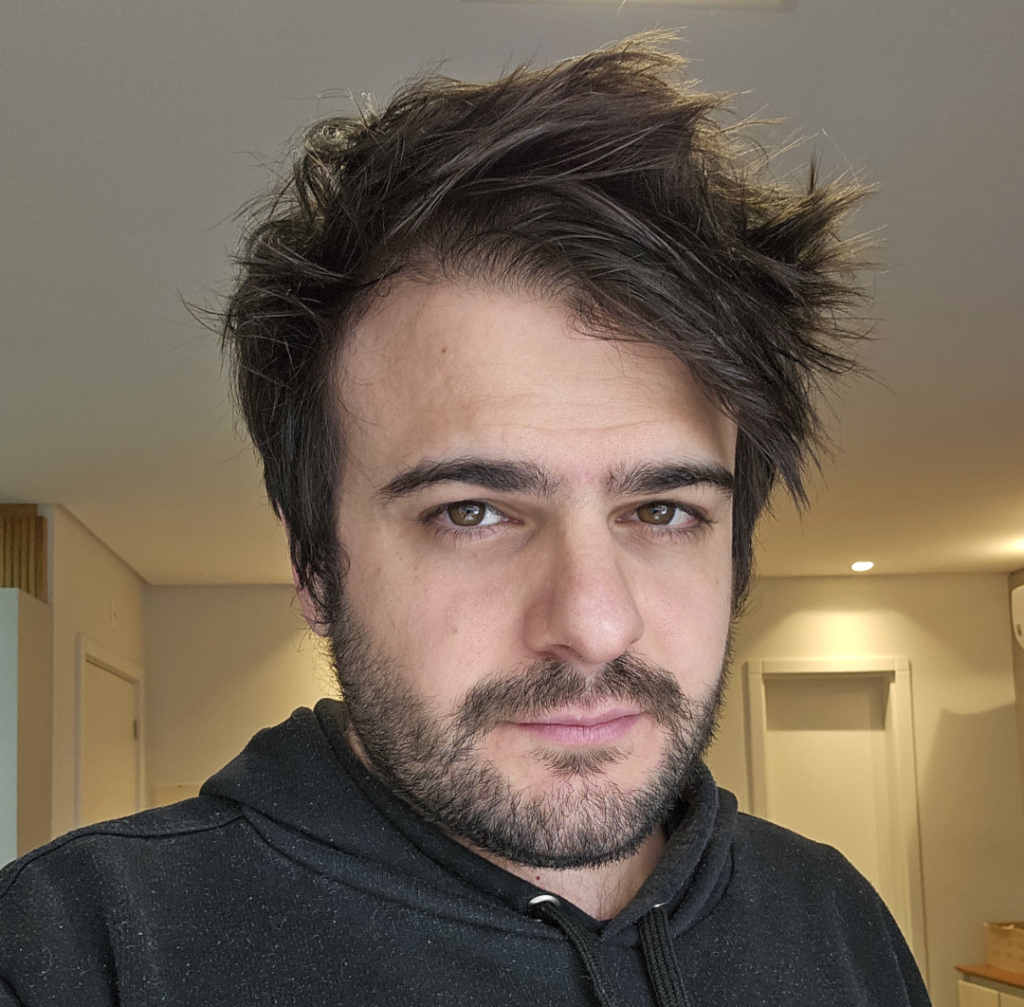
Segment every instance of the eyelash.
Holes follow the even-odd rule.
[[[698,535],[711,525],[712,521],[700,509],[672,500],[658,499],[640,503],[625,516],[633,515],[642,505],[667,504],[691,516],[696,523],[684,526],[655,525],[639,521],[623,522],[633,525],[645,534],[653,537],[679,539]],[[449,502],[432,509],[421,517],[421,521],[432,528],[438,536],[449,537],[457,542],[466,538],[482,540],[502,526],[505,522],[484,526],[470,526],[462,527],[441,524],[436,520],[457,503],[472,502],[482,504],[488,511],[507,517],[500,509],[490,503],[468,499]]]
[[[629,512],[627,516],[634,515],[642,506],[656,504],[663,504],[671,506],[691,517],[694,523],[677,526],[651,524],[637,520],[628,523],[641,530],[645,534],[660,537],[669,536],[676,539],[695,536],[709,527],[712,522],[702,511],[695,507],[671,500],[653,500],[640,504]]]
[[[483,539],[502,525],[504,522],[482,527],[476,526],[461,527],[441,524],[436,519],[443,515],[448,509],[456,504],[466,502],[479,502],[489,511],[507,517],[500,509],[484,502],[467,499],[443,504],[424,514],[421,520],[426,525],[430,526],[437,536],[450,538],[457,541],[467,538],[476,539]]]

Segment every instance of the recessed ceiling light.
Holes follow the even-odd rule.
[[[856,572],[865,572],[871,570],[875,564],[871,561],[858,561],[851,564],[851,569]]]

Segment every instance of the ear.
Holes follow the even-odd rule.
[[[321,620],[316,604],[306,588],[301,585],[296,569],[292,563],[291,568],[294,585],[302,614],[312,632],[321,637],[326,637],[328,633],[328,628]]]
[[[326,637],[328,633],[328,627],[322,621],[316,604],[306,588],[302,586],[293,561],[290,565],[293,582],[302,614],[311,631],[321,637]],[[290,533],[287,525],[279,508],[275,508],[276,513],[284,528],[290,544]]]

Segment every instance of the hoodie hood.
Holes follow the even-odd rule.
[[[344,703],[321,699],[314,711],[299,708],[285,723],[257,733],[242,753],[202,787],[202,794],[232,800],[270,844],[314,869],[352,881],[353,869],[369,886],[401,889],[404,902],[411,898],[432,910],[508,927],[510,913],[529,926],[530,905],[544,890],[505,871],[456,842],[396,797],[357,761],[344,738],[346,715]],[[571,907],[579,923],[600,934],[600,939],[635,943],[637,922],[657,906],[663,907],[671,934],[678,935],[693,926],[713,909],[729,881],[730,850],[736,819],[736,801],[732,794],[718,789],[703,764],[694,773],[669,822],[669,838],[660,861],[632,901],[613,919],[599,922]]]
[[[728,1007],[740,1004],[767,1007],[928,1007],[927,994],[899,929],[870,885],[836,851],[735,811],[735,801],[699,766],[666,824],[669,838],[658,864],[634,899],[615,918],[603,922],[476,855],[421,818],[365,771],[344,741],[345,706],[325,701],[256,736],[240,756],[208,782],[198,798],[75,831],[0,870],[0,1002],[35,1007],[157,1007],[165,1004],[391,1007],[430,1003],[501,1007]]]

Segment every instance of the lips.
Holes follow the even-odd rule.
[[[642,714],[634,708],[616,708],[599,711],[559,711],[525,721],[516,721],[516,727],[550,743],[568,746],[586,746],[607,745],[623,737],[633,726]]]

